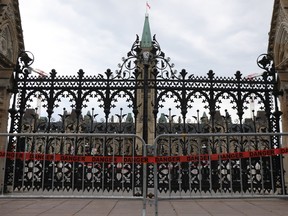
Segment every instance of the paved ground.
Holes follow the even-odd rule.
[[[8,199],[0,198],[0,215],[3,216],[84,216],[132,216],[142,215],[142,200],[136,200],[86,199]],[[192,200],[163,200],[159,201],[159,216],[231,216],[280,216],[288,216],[288,199],[194,199]],[[146,215],[154,215],[154,205],[147,204],[147,208]]]

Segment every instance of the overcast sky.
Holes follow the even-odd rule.
[[[162,49],[175,65],[175,69],[180,71],[184,68],[191,74],[198,76],[205,76],[210,69],[214,70],[216,76],[233,76],[239,69],[245,77],[246,75],[263,72],[256,64],[257,57],[261,54],[267,52],[269,32],[274,0],[150,0],[149,18],[152,35],[156,34],[157,39]],[[20,0],[20,6],[25,45],[26,50],[31,51],[35,57],[35,61],[32,67],[48,72],[55,68],[59,75],[76,75],[79,69],[83,69],[87,75],[97,75],[109,68],[113,71],[118,69],[117,65],[122,62],[121,59],[129,52],[137,34],[141,37],[144,23],[146,8],[146,0]],[[198,101],[189,115],[195,115],[196,109],[204,110],[202,102]],[[62,100],[62,105],[55,112],[55,119],[64,107],[68,107],[70,102]],[[126,107],[126,103],[119,101],[118,105],[110,114],[119,113],[119,107]],[[87,110],[82,110],[84,114],[94,106],[93,101],[89,101]],[[167,113],[170,106],[168,103],[159,113]],[[224,106],[220,109],[222,113],[228,108]],[[237,116],[235,109],[230,115]],[[176,115],[180,110],[172,110]]]
[[[157,39],[162,49],[171,59],[178,71],[184,68],[190,73],[197,75],[205,75],[211,69],[219,76],[232,76],[238,69],[245,75],[261,72],[256,63],[257,56],[267,52],[268,38],[274,0],[150,0],[149,20],[152,34],[156,34]],[[88,75],[103,73],[108,67],[114,72],[117,68],[117,64],[121,62],[121,58],[127,54],[136,38],[136,34],[142,35],[146,6],[146,0],[19,0],[25,47],[35,55],[35,61],[33,67],[49,72],[54,68],[62,75],[67,74],[76,74],[79,69],[83,69]]]

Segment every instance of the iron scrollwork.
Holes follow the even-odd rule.
[[[29,69],[34,59],[29,51],[21,53],[15,70],[12,103],[9,111],[11,119],[10,133],[25,133],[77,133],[126,133],[137,134],[140,109],[143,109],[143,135],[148,136],[149,121],[154,123],[155,135],[183,133],[195,134],[194,138],[164,138],[159,141],[157,155],[164,156],[206,154],[275,148],[280,147],[280,138],[263,136],[245,137],[246,132],[280,132],[279,121],[281,114],[278,108],[277,98],[281,93],[277,89],[274,65],[270,56],[262,54],[256,62],[265,71],[261,77],[250,79],[244,78],[238,70],[233,77],[219,77],[211,70],[204,76],[191,75],[184,69],[177,73],[174,65],[161,49],[154,35],[151,50],[142,50],[138,35],[130,50],[114,73],[109,69],[101,74],[87,77],[82,69],[74,76],[59,76],[54,69],[49,75],[40,79],[30,74]],[[22,190],[26,191],[37,190],[103,192],[119,191],[132,192],[138,195],[142,193],[143,164],[84,163],[59,161],[55,162],[39,160],[16,161],[7,159],[5,184],[14,186],[13,190]],[[261,158],[234,160],[224,162],[203,160],[194,163],[158,163],[158,179],[159,191],[164,193],[193,192],[234,192],[247,191],[261,192],[264,182],[267,192],[280,187],[279,173],[270,173],[271,168],[276,171],[280,158],[275,157],[272,161]],[[9,140],[8,151],[69,155],[92,156],[126,155],[141,156],[144,148],[132,139],[88,138],[63,137],[58,139],[46,136],[44,137],[14,137]],[[243,133],[242,137],[236,136],[198,139],[197,133]],[[34,99],[40,95],[45,114],[42,118],[29,105],[29,101]],[[260,105],[258,111],[254,110],[252,118],[244,118],[251,99],[257,99]],[[153,165],[148,164],[148,187],[153,187]],[[120,100],[124,100],[119,114],[111,114],[117,104]],[[71,113],[65,104],[60,114],[58,107],[64,98],[71,107]],[[144,100],[138,103],[139,93],[144,92]],[[167,102],[176,106],[169,106],[169,113],[164,113]],[[84,111],[91,101],[93,105],[85,115]],[[152,106],[152,115],[144,114]],[[148,100],[148,92],[153,95],[152,100]],[[61,117],[58,121],[53,119],[55,115]],[[148,52],[148,56],[143,56],[143,52]],[[229,111],[224,103],[229,103]],[[96,118],[103,119],[96,122]],[[23,173],[23,177],[16,175]]]

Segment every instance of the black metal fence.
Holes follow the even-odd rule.
[[[11,119],[10,133],[48,133],[73,133],[77,134],[86,133],[94,134],[101,133],[134,134],[143,137],[144,144],[162,134],[252,133],[277,133],[281,131],[279,125],[281,114],[278,107],[278,96],[282,94],[277,88],[276,72],[274,67],[272,58],[268,55],[260,55],[256,63],[264,70],[262,76],[256,77],[244,77],[238,70],[233,77],[216,77],[213,71],[209,71],[206,76],[197,76],[189,73],[184,69],[179,72],[175,71],[174,66],[162,51],[157,41],[153,37],[153,47],[148,50],[142,50],[138,37],[120,67],[113,73],[109,68],[105,73],[87,77],[82,69],[75,76],[61,76],[53,69],[48,76],[37,77],[31,74],[33,58],[29,52],[21,52],[15,69],[12,102],[9,111]],[[137,155],[143,150],[137,145],[131,143],[123,148],[121,142],[114,139],[112,144],[104,138],[91,141],[90,138],[77,139],[73,138],[58,139],[19,137],[9,137],[6,152],[24,152],[52,154],[65,154],[77,156],[94,154],[103,156],[116,155]],[[264,139],[243,139],[243,135],[240,141],[231,138],[216,139],[204,138],[196,144],[199,151],[209,151],[214,154],[219,148],[228,152],[240,152],[255,149],[272,149],[281,147],[280,136],[270,136]],[[40,164],[33,163],[24,165],[12,160],[6,160],[5,186],[14,186],[13,190],[23,188],[23,180],[19,177],[29,169],[33,170],[33,177],[27,173],[28,188],[35,180],[35,174],[45,168]],[[178,153],[184,156],[189,156],[193,151],[191,141],[168,138],[168,143],[178,142],[173,148],[170,144],[160,145],[161,154],[174,154]],[[90,169],[95,171],[96,167],[75,167],[74,163],[61,163],[61,167],[53,163],[50,167],[45,165],[46,176],[56,172],[50,169],[70,170],[74,180],[69,180],[77,182],[77,176]],[[213,173],[219,166],[216,162],[206,163],[203,169],[213,170],[212,173],[207,171],[207,178],[200,180],[209,182],[202,185],[201,190],[207,191],[212,181]],[[246,163],[230,162],[221,166],[259,166],[253,159]],[[148,188],[153,188],[153,166],[148,164],[147,179]],[[261,159],[261,163],[265,164],[268,170],[271,166],[276,171],[275,164],[280,163],[270,159]],[[81,190],[90,190],[92,186],[82,181],[81,185],[73,184],[74,189]],[[60,181],[53,183],[53,190],[63,187],[63,175]],[[239,181],[243,180],[244,176],[236,173],[232,176]],[[276,187],[281,183],[280,176],[276,176],[274,182]],[[237,183],[233,183],[235,191],[239,192],[237,188],[244,190],[243,186],[236,187]],[[174,192],[178,191],[176,184],[171,183]],[[32,104],[36,99],[39,106],[33,108]],[[37,186],[33,183],[34,189],[39,190],[44,186]],[[93,172],[91,178],[97,178],[97,172]],[[110,186],[105,183],[104,187],[108,191]],[[163,191],[168,190],[167,186],[161,186]],[[115,108],[121,111],[115,115]],[[67,183],[66,189],[73,187]],[[134,172],[132,168],[126,172]],[[95,119],[101,117],[100,122]],[[59,116],[59,120],[54,119]]]

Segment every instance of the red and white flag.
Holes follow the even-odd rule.
[[[147,0],[146,5],[146,7],[149,9],[151,9],[151,7],[148,2]]]

